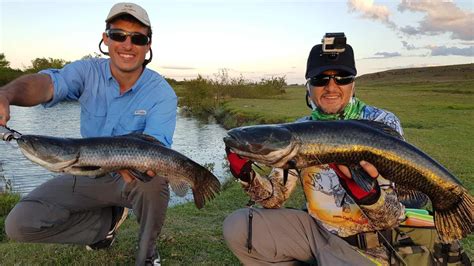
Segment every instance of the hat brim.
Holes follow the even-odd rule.
[[[325,65],[327,66],[322,66],[313,70],[309,71],[306,78],[310,78],[321,74],[326,71],[331,70],[338,70],[347,72],[351,74],[352,75],[356,75],[357,73],[357,71],[353,68],[343,65]]]

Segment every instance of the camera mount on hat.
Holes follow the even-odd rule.
[[[322,50],[323,54],[338,54],[344,52],[346,47],[346,40],[347,40],[345,35],[342,31],[338,33],[327,33],[323,36],[322,43]]]

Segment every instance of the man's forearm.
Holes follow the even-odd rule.
[[[47,102],[51,100],[53,96],[53,85],[51,79],[48,75],[44,74],[28,74],[30,75],[25,75],[16,79],[4,86],[0,88],[0,97],[5,97],[11,105],[26,106],[32,106]]]

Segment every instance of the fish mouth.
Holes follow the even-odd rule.
[[[264,132],[268,134],[257,134],[260,132],[251,132],[251,134],[247,134],[247,132],[238,129],[234,130],[230,130],[227,135],[223,139],[225,146],[235,153],[243,157],[255,162],[270,166],[284,168],[290,168],[288,163],[298,152],[300,146],[298,141],[297,141],[290,135],[285,132],[281,134],[283,132]],[[275,144],[275,139],[279,140],[276,145]]]
[[[33,162],[51,171],[56,172],[64,172],[65,169],[74,165],[78,160],[78,154],[64,153],[60,149],[64,144],[58,146],[53,145],[55,141],[51,142],[51,139],[43,138],[39,136],[29,135],[23,135],[16,141],[23,155]]]

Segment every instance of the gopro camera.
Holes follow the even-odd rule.
[[[346,37],[344,33],[340,32],[341,33],[326,33],[323,38],[322,41],[322,49],[323,53],[332,54],[336,54],[341,53],[345,51],[346,43]]]

